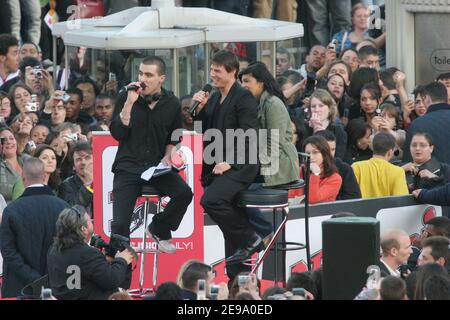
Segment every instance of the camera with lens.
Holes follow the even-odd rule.
[[[292,290],[292,294],[295,296],[299,296],[304,297],[306,296],[305,289],[303,288],[293,288]]]
[[[239,275],[238,278],[238,286],[240,287],[245,285],[249,283],[250,281],[250,276],[248,275]]]
[[[210,288],[210,299],[213,300],[217,300],[218,294],[219,294],[220,286],[218,285],[212,285]]]
[[[39,111],[39,107],[37,102],[30,102],[25,105],[27,106],[25,106],[28,112],[35,112]]]
[[[70,96],[70,95],[64,92],[63,96],[60,97],[61,101],[63,101],[63,103],[68,103],[71,97]]]
[[[38,78],[43,78],[43,72],[41,68],[42,67],[37,66],[35,68],[34,66],[32,70],[34,75]]]
[[[75,133],[71,133],[73,134],[66,134],[64,137],[66,141],[74,141],[74,142],[78,141],[78,135]]]
[[[116,253],[126,250],[126,249],[130,251],[137,261],[138,257],[134,249],[130,246],[129,242],[129,238],[122,236],[118,234],[112,234],[110,240],[109,244],[105,241],[98,235],[93,235],[91,239],[90,245],[97,248],[101,250],[105,249],[106,255],[114,257]]]

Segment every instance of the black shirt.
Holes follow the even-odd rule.
[[[179,100],[173,93],[162,89],[162,95],[152,111],[142,97],[139,97],[132,107],[129,126],[125,126],[120,119],[120,114],[127,98],[127,92],[120,93],[117,102],[110,128],[112,136],[119,141],[119,147],[112,168],[113,173],[122,172],[126,172],[140,175],[144,171],[150,167],[157,165],[165,155],[166,146],[170,144],[176,145],[179,141],[171,141],[171,135],[177,129],[182,128],[181,107]]]

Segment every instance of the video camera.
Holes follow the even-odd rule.
[[[112,234],[110,240],[109,244],[105,241],[98,235],[93,235],[91,239],[90,245],[99,249],[105,249],[106,255],[114,257],[117,252],[120,252],[126,249],[130,251],[137,261],[138,257],[134,249],[130,246],[129,242],[129,238],[122,236],[118,234]]]

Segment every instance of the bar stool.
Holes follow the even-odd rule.
[[[158,255],[163,252],[157,246],[156,249],[150,248],[146,248],[147,246],[146,240],[147,238],[146,230],[148,221],[148,217],[151,213],[149,209],[150,208],[149,204],[152,202],[156,203],[156,214],[159,214],[162,210],[162,198],[165,196],[152,186],[148,185],[144,185],[142,188],[141,197],[145,198],[143,210],[144,214],[144,219],[142,239],[143,247],[135,250],[137,254],[141,254],[140,268],[139,279],[139,288],[127,291],[133,296],[136,297],[143,297],[154,291],[156,287],[158,266]],[[145,260],[146,254],[153,254],[154,258],[153,263],[153,267],[152,288],[144,288],[145,268]]]
[[[299,181],[294,183],[275,187],[277,188],[263,188],[255,190],[246,190],[239,193],[238,198],[238,206],[248,208],[267,209],[271,209],[273,217],[274,234],[271,240],[260,256],[255,260],[249,260],[245,263],[253,267],[252,268],[251,273],[255,273],[266,258],[273,248],[275,257],[274,262],[275,277],[274,282],[278,285],[278,251],[283,252],[283,281],[286,282],[285,261],[285,251],[301,250],[306,248],[305,244],[290,242],[285,242],[285,226],[287,222],[289,213],[288,190],[300,188],[304,187],[304,181]],[[276,228],[277,212],[281,212],[281,222]],[[282,242],[277,245],[277,241],[280,234],[282,237]],[[287,245],[296,247],[286,247]]]

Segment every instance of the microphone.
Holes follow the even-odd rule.
[[[127,86],[124,87],[124,88],[127,92],[130,91],[136,91],[141,88],[144,90],[145,90],[146,86],[144,83],[140,83],[140,85],[135,85],[135,84]]]
[[[201,102],[195,101],[194,102],[191,107],[190,107],[188,111],[192,117],[196,109],[200,103]],[[202,89],[201,91],[205,92],[206,93],[210,93],[212,89],[212,86],[210,84],[206,84]]]

